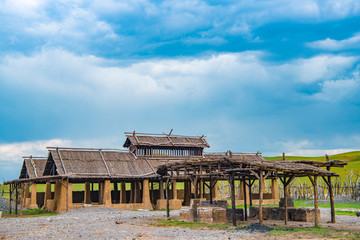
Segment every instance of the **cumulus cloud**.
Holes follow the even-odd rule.
[[[61,146],[67,146],[71,145],[71,140],[55,139],[49,140],[34,141],[26,142],[19,142],[7,144],[0,144],[0,162],[13,161],[18,162],[22,162],[22,157],[25,156],[31,156],[29,155],[40,157],[38,156],[43,156],[47,157],[47,152],[46,147]]]
[[[308,47],[326,50],[331,50],[338,51],[350,49],[359,49],[360,45],[360,32],[355,35],[347,39],[340,40],[336,40],[328,38],[324,40],[320,40],[312,42],[307,44]]]

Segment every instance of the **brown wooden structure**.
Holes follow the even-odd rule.
[[[35,186],[35,190],[31,189],[32,196],[36,196],[36,183],[46,184],[46,188],[43,198],[42,208],[52,211],[61,212],[88,205],[104,206],[122,209],[166,209],[169,216],[169,209],[178,209],[183,205],[189,205],[191,198],[212,200],[218,198],[216,185],[218,180],[225,180],[229,182],[231,189],[231,204],[234,212],[237,204],[243,203],[245,208],[245,221],[247,217],[247,206],[255,201],[259,203],[259,222],[263,225],[262,206],[265,201],[275,201],[269,203],[278,203],[277,178],[282,181],[285,191],[285,211],[287,211],[287,193],[286,188],[295,177],[309,177],[313,183],[315,193],[317,178],[322,176],[332,193],[331,178],[338,175],[330,171],[330,167],[342,167],[346,163],[338,161],[327,161],[322,163],[310,161],[285,161],[285,154],[283,161],[266,161],[260,153],[234,153],[230,151],[222,153],[205,153],[204,148],[210,147],[204,136],[196,137],[167,134],[148,134],[128,132],[124,145],[129,150],[108,149],[48,147],[48,157],[44,159],[25,158],[19,179],[7,182],[10,187],[10,191],[16,191],[15,199],[18,203],[18,196],[20,191],[21,204],[27,206],[28,190],[30,186]],[[264,179],[272,179],[272,190],[270,194],[264,192]],[[84,184],[84,191],[80,192],[72,191],[72,184]],[[235,200],[235,180],[240,182],[239,200]],[[255,181],[259,181],[259,193],[251,193],[251,187]],[[35,207],[36,201],[31,198],[30,206]],[[234,226],[236,224],[236,214],[232,214]],[[178,183],[183,184],[183,189],[177,190]],[[315,199],[315,208],[317,208],[317,199]],[[331,199],[333,213],[333,196]],[[335,216],[333,215],[332,221],[335,222]],[[284,221],[287,223],[287,213]]]

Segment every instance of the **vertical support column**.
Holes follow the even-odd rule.
[[[233,226],[236,226],[236,208],[235,203],[236,205],[235,198],[235,191],[234,176],[232,172],[230,175],[230,181],[229,181],[231,192],[231,197],[232,213],[232,222]]]
[[[244,195],[244,220],[247,221],[247,196],[246,191],[247,193],[246,188],[247,190],[245,176],[242,182],[243,182],[243,189],[245,189],[244,193],[243,191]]]
[[[169,184],[170,186],[169,181],[171,179],[167,178],[166,181],[166,216],[169,217],[170,217],[170,213],[169,200]]]
[[[33,183],[31,186],[31,194],[30,207],[28,208],[33,209],[37,209],[38,207],[37,200],[37,196],[36,183]]]
[[[9,187],[9,214],[13,213],[12,212],[12,208],[11,204],[12,200],[12,184],[10,184]]]
[[[149,181],[148,179],[144,179],[143,182],[143,187],[142,192],[143,190],[143,196],[142,200],[143,206],[144,209],[151,210],[153,209],[150,198]]]
[[[332,185],[331,177],[329,175],[328,180],[328,184],[330,199],[331,215],[331,223],[335,223],[336,222],[335,215],[334,199],[334,195]],[[331,170],[330,166],[328,166],[325,168],[329,171]],[[326,156],[326,160],[328,163],[329,159],[328,155],[326,155]]]
[[[15,186],[15,213],[17,216],[18,212],[18,183],[16,183]]]
[[[64,212],[67,210],[68,206],[68,190],[67,192],[68,181],[65,179],[61,180],[56,181],[55,188],[55,206],[56,212]]]
[[[69,209],[69,207],[70,209],[73,203],[72,185],[73,184],[68,181],[67,184],[67,212]]]
[[[21,184],[21,188],[20,203],[20,216],[22,216],[23,204],[24,190],[24,183]]]
[[[174,179],[172,183],[173,198],[173,199],[177,199],[178,198],[177,195],[177,189],[176,182]]]
[[[25,183],[24,186],[25,184],[24,189],[25,189],[23,195],[24,195],[23,198],[23,204],[25,207],[29,207],[27,206],[26,205],[26,199],[29,198],[30,198],[30,194],[29,189],[30,188],[29,183]]]
[[[103,193],[103,202],[105,206],[110,206],[112,205],[111,196],[111,184],[110,180],[105,180],[103,184],[104,188]]]
[[[184,201],[186,206],[190,204],[191,194],[191,188],[190,184],[192,184],[188,181],[184,181]]]
[[[50,199],[51,199],[51,184],[50,182],[46,182],[45,188],[44,203],[44,204],[42,208],[43,210],[47,209],[47,200]]]
[[[130,186],[131,184],[130,193],[130,203],[134,203],[135,201],[135,182],[131,182]]]
[[[163,186],[164,188],[164,184],[163,180],[160,180],[159,183],[160,199],[164,199],[164,189]]]
[[[259,224],[262,225],[263,225],[263,182],[264,184],[263,177],[263,172],[261,169],[259,172],[259,178],[260,176],[259,183]]]
[[[90,182],[85,182],[84,198],[84,203],[87,204],[91,204],[91,197],[90,186]]]
[[[284,177],[284,199],[285,213],[285,217],[284,215],[285,221],[285,225],[289,224],[288,223],[288,202],[287,197],[288,199],[288,193],[286,181],[286,177]]]
[[[140,182],[136,181],[138,182],[135,182],[135,203],[139,203],[141,202],[140,197]]]
[[[318,227],[319,225],[318,208],[318,193],[317,180],[317,176],[314,176],[314,196],[315,212],[315,227]]]
[[[274,202],[275,204],[279,202],[279,195],[278,190],[277,179],[272,179],[271,191],[272,195],[272,200],[273,198],[275,202]]]
[[[126,194],[126,184],[125,182],[121,182],[121,186],[120,199],[120,203],[127,203]]]
[[[219,199],[218,184],[218,183],[217,181],[213,189],[213,197],[215,200]]]
[[[249,204],[251,208],[252,206],[252,188],[253,182],[256,180],[251,181],[253,180],[249,179]]]

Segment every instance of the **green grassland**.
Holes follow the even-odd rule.
[[[333,168],[330,170],[340,175],[341,178],[345,179],[347,176],[349,172],[354,172],[352,173],[360,174],[360,151],[352,151],[354,152],[350,152],[339,154],[333,155],[329,155],[329,159],[332,160],[337,160],[344,161],[348,163],[344,168]],[[292,156],[286,156],[286,160],[309,160],[323,162],[327,161],[325,156],[321,157],[312,157]],[[270,161],[273,160],[282,160],[282,156],[277,156],[275,157],[265,157],[265,159]]]

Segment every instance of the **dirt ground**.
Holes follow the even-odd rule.
[[[301,228],[301,231],[274,231],[263,233],[256,231],[242,230],[241,226],[246,226],[252,223],[257,223],[257,220],[250,220],[246,223],[240,221],[240,228],[229,227],[225,229],[217,229],[201,228],[193,229],[158,225],[154,219],[165,219],[165,212],[161,211],[131,211],[119,210],[108,208],[82,208],[54,216],[31,218],[14,218],[0,219],[0,239],[259,239],[327,239],[331,238],[346,239],[360,239],[360,219],[355,216],[337,216],[337,223],[333,224],[327,223],[330,219],[330,215],[326,209],[321,209],[322,219],[321,228],[313,229],[314,223],[293,222],[289,222],[287,228]],[[264,225],[274,228],[284,227],[284,221],[273,221],[265,220]],[[171,211],[172,219],[176,220],[179,215],[179,211]]]

